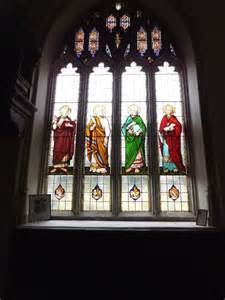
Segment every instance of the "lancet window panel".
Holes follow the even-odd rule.
[[[146,74],[142,71],[142,67],[136,65],[136,63],[132,63],[130,67],[126,67],[126,71],[122,75],[122,86],[121,109],[121,139],[122,148],[121,146],[122,160],[122,173],[135,172],[146,172],[146,168],[148,164],[147,153],[147,119],[146,78]],[[134,152],[136,153],[137,161],[139,166],[137,169],[133,168],[135,160],[135,156]]]
[[[72,207],[73,189],[73,179],[75,150],[77,131],[77,119],[79,98],[80,82],[80,75],[70,62],[66,67],[62,68],[56,78],[54,99],[52,105],[52,117],[50,121],[50,136],[48,160],[48,166],[47,189],[51,195],[52,203],[52,211],[62,211],[60,210],[71,211]]]
[[[106,68],[103,63],[100,63],[98,67],[95,67],[89,77],[88,98],[87,104],[86,125],[85,144],[86,148],[85,163],[85,173],[110,173],[111,147],[112,116],[112,95],[113,81],[112,74],[107,66]]]
[[[171,212],[182,211],[182,212],[190,210],[190,201],[188,191],[187,162],[187,155],[185,131],[184,104],[182,97],[180,77],[174,66],[170,66],[166,61],[162,67],[161,65],[155,75],[156,97],[157,122],[158,134],[158,141],[160,176],[160,199],[161,210]]]

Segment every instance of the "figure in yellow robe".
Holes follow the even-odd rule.
[[[90,171],[100,173],[107,173],[109,167],[108,158],[108,145],[110,133],[110,127],[109,122],[105,114],[105,107],[102,105],[96,105],[93,111],[93,115],[90,120],[86,127],[86,141],[87,157],[90,164]]]

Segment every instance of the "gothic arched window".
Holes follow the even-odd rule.
[[[135,9],[122,4],[110,9],[100,9],[94,12],[66,35],[65,43],[52,67],[52,73],[49,91],[49,120],[48,135],[50,142],[45,157],[45,175],[42,179],[43,191],[52,195],[52,215],[73,215],[77,217],[145,217],[149,218],[172,217],[191,217],[195,212],[194,183],[192,169],[189,122],[188,95],[185,79],[185,68],[182,61],[182,56],[173,38],[167,30],[154,16],[150,15],[143,9]]]

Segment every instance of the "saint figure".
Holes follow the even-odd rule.
[[[70,116],[71,112],[71,108],[67,105],[63,105],[59,110],[59,117],[54,117],[52,126],[53,134],[53,139],[54,143],[53,148],[53,164],[54,168],[51,171],[51,173],[55,173],[57,171],[62,171],[67,173],[67,169],[73,156],[74,152],[74,139],[76,127],[76,122],[71,120]]]
[[[180,171],[185,171],[185,167],[183,164],[181,152],[181,138],[182,126],[174,114],[175,112],[175,107],[170,104],[166,104],[163,108],[164,115],[161,121],[159,131],[159,135],[160,145],[162,156],[163,172],[165,173],[172,172],[176,173]]]
[[[140,115],[139,114],[140,108],[133,104],[128,107],[128,111],[129,115],[126,120],[122,127],[122,133],[125,138],[125,168],[127,173],[133,172],[139,173],[141,168],[145,166],[145,145],[146,127]]]
[[[109,166],[108,159],[108,145],[110,133],[110,127],[109,122],[106,116],[105,106],[101,105],[96,105],[93,110],[93,115],[90,120],[86,127],[86,141],[87,157],[90,164],[90,172],[95,172],[105,174]]]

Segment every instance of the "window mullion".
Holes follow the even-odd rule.
[[[74,176],[73,210],[74,214],[76,215],[80,214],[82,208],[83,186],[84,168],[85,138],[86,113],[87,105],[88,86],[89,74],[88,72],[82,72],[81,75],[80,87],[79,104],[77,122],[76,152],[74,170],[75,173]]]
[[[151,185],[151,197],[152,211],[154,215],[158,215],[160,211],[160,199],[159,174],[158,141],[157,142],[158,136],[157,122],[156,103],[156,94],[155,86],[154,73],[151,68],[147,75],[147,94],[149,106],[149,112],[150,120],[148,123],[149,129],[148,127],[149,137],[149,160]]]
[[[121,186],[120,167],[121,169],[121,141],[120,137],[121,131],[120,127],[121,121],[121,73],[118,69],[114,72],[113,83],[113,98],[112,131],[112,164],[111,162],[112,168],[111,178],[112,198],[112,211],[113,215],[118,215],[120,211]]]

